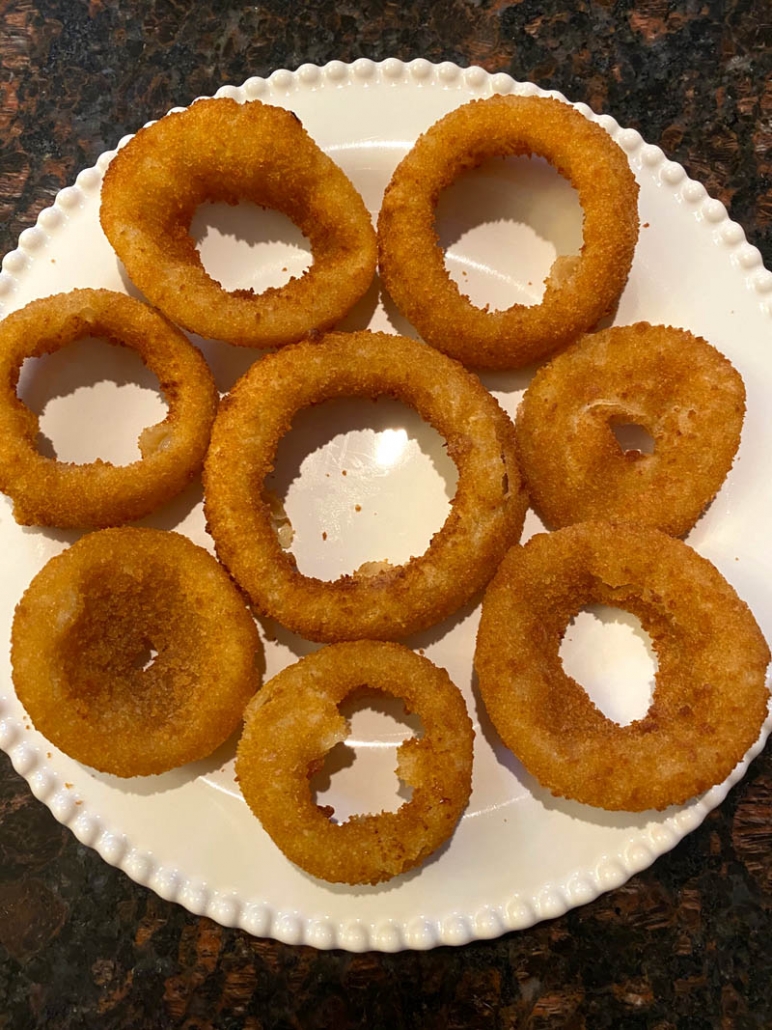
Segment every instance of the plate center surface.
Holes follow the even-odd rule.
[[[582,212],[575,189],[542,158],[510,157],[490,160],[462,175],[441,194],[437,209],[436,224],[440,242],[446,253],[446,266],[451,277],[475,305],[501,311],[515,304],[540,304],[544,293],[544,282],[556,257],[579,254],[582,244]]]
[[[410,737],[421,733],[421,720],[406,713],[402,702],[397,698],[372,691],[365,696],[347,699],[340,707],[341,712],[350,722],[350,733],[345,742],[336,746],[329,754],[322,770],[312,780],[312,789],[316,791],[316,804],[334,808],[333,821],[340,823],[357,814],[376,814],[381,811],[395,811],[411,797],[411,790],[399,780],[396,771],[398,745]]]
[[[423,553],[447,517],[458,474],[440,435],[411,409],[385,396],[374,401],[356,399],[328,402],[300,412],[278,448],[275,472],[266,480],[266,487],[282,500],[295,534],[291,546],[301,573],[329,580],[355,572],[363,563],[384,561],[399,564]]]
[[[83,338],[52,354],[26,360],[22,368],[18,392],[25,404],[40,415],[39,447],[42,453],[64,462],[89,463],[98,458],[120,466],[141,459],[138,440],[142,430],[163,420],[168,411],[156,377],[143,363],[134,351],[94,338]]]
[[[227,290],[252,289],[258,294],[270,287],[282,287],[293,277],[299,277],[311,266],[312,258],[309,242],[291,220],[280,212],[245,201],[238,204],[208,203],[198,207],[189,230],[197,244],[205,270]]]
[[[601,605],[591,605],[582,610],[569,625],[559,651],[566,673],[582,686],[595,704],[607,717],[623,726],[644,717],[651,704],[657,663],[650,638],[636,616],[620,609]]]

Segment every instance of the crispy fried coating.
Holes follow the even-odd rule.
[[[471,367],[508,369],[525,365],[564,347],[592,326],[615,306],[628,278],[638,235],[637,184],[624,153],[602,128],[565,103],[544,97],[495,96],[463,105],[441,119],[422,136],[398,166],[386,190],[378,222],[379,273],[398,308],[418,330],[425,341]],[[435,208],[441,192],[463,172],[494,156],[533,155],[544,157],[576,188],[584,213],[583,246],[578,260],[556,259],[541,304],[530,306],[518,304],[500,312],[474,306],[449,276],[435,226]]]
[[[629,521],[658,528],[673,536],[682,536],[691,528],[722,485],[739,446],[745,408],[745,392],[742,378],[729,361],[707,342],[685,330],[642,322],[587,335],[536,373],[517,412],[516,429],[520,465],[534,509],[552,528],[595,519]],[[613,425],[630,424],[642,426],[656,442],[653,454],[623,451],[613,434]]]
[[[364,202],[346,175],[315,143],[292,112],[253,100],[242,105],[229,98],[198,100],[187,110],[170,114],[138,132],[113,158],[104,177],[100,215],[101,225],[132,280],[152,302],[180,326],[201,335],[239,345],[272,348],[296,341],[312,330],[326,330],[342,318],[367,289],[373,278],[376,262],[375,232]],[[228,292],[206,272],[189,229],[197,207],[206,201],[236,204],[243,199],[278,211],[290,218],[310,241],[314,264],[303,276],[257,294],[247,288]]]
[[[711,563],[679,540],[652,529],[595,522],[574,525],[550,534],[540,534],[508,553],[485,595],[475,657],[481,695],[497,732],[530,773],[554,794],[606,809],[639,811],[677,805],[723,781],[758,738],[767,713],[769,692],[764,679],[771,653],[749,609]],[[635,614],[652,639],[659,663],[651,707],[644,717],[623,727],[603,715],[580,685],[566,674],[558,652],[569,621],[589,602],[615,606]]]
[[[272,839],[290,860],[314,876],[333,882],[374,885],[419,865],[452,835],[470,797],[474,732],[461,694],[443,670],[399,644],[361,641],[329,646],[300,660],[274,677],[247,707],[244,732],[238,746],[236,771],[245,799]],[[308,779],[334,745],[346,739],[349,727],[337,707],[346,697],[364,686],[402,698],[408,711],[420,716],[424,732],[420,738],[413,737],[399,745],[397,770],[401,780],[413,788],[412,797],[395,812],[354,816],[342,824],[333,823],[325,810],[314,804]]]
[[[37,729],[66,754],[101,771],[124,777],[159,773],[209,755],[238,728],[245,706],[261,683],[258,662],[261,646],[256,627],[237,588],[211,554],[179,534],[148,529],[120,528],[91,533],[48,562],[36,576],[16,608],[12,632],[12,667],[15,690]]]
[[[219,400],[214,380],[201,354],[180,331],[157,312],[133,298],[103,289],[81,289],[31,302],[0,322],[0,489],[14,500],[14,518],[22,525],[102,528],[141,518],[178,494],[200,472]],[[144,430],[138,441],[142,458],[124,467],[99,460],[85,464],[64,463],[40,454],[37,448],[39,418],[17,397],[16,388],[23,360],[59,350],[72,341],[94,335],[135,350],[146,366],[156,375],[169,410],[165,420]]]
[[[260,611],[309,639],[327,642],[357,639],[398,639],[433,625],[454,612],[487,583],[509,546],[520,537],[527,503],[514,456],[514,425],[473,374],[427,345],[399,336],[364,331],[350,334],[331,333],[318,342],[302,343],[267,356],[251,367],[222,402],[205,467],[205,511],[218,556]],[[356,574],[328,582],[301,575],[291,554],[281,548],[263,489],[265,477],[272,471],[278,444],[299,410],[324,400],[341,397],[372,397],[392,396],[411,406],[443,436],[460,475],[449,516],[423,555],[374,575]]]

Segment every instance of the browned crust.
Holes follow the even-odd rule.
[[[355,884],[378,883],[416,866],[450,837],[467,804],[471,790],[473,730],[462,696],[445,671],[398,644],[366,641],[333,645],[300,660],[274,677],[247,707],[244,732],[238,747],[236,768],[240,786],[251,809],[285,856],[308,872],[327,881]],[[363,685],[403,699],[407,710],[420,716],[424,735],[406,741],[397,749],[399,777],[413,788],[411,800],[394,812],[354,816],[343,824],[334,824],[310,796],[309,776],[335,744],[345,739],[349,727],[336,706]]]
[[[38,730],[66,754],[99,770],[124,777],[158,773],[207,756],[238,728],[245,706],[261,682],[257,662],[262,650],[255,625],[237,588],[211,554],[179,534],[148,529],[122,528],[91,533],[45,565],[33,580],[16,608],[12,632],[12,663],[14,688]],[[142,668],[150,648],[159,652],[151,666]]]
[[[137,133],[110,163],[102,185],[101,225],[135,285],[176,323],[203,336],[247,346],[278,347],[334,325],[366,291],[374,276],[376,261],[375,232],[363,200],[341,169],[319,149],[293,113],[254,100],[241,105],[229,98],[200,100],[184,111],[172,113]],[[288,215],[310,241],[314,264],[304,275],[282,286],[256,294],[249,290],[227,291],[206,273],[189,229],[196,208],[205,201],[236,203],[245,199]]]
[[[501,738],[538,780],[554,794],[606,809],[638,811],[679,804],[724,780],[757,739],[768,710],[769,692],[764,679],[770,651],[749,609],[711,563],[683,543],[658,531],[620,524],[586,523],[533,537],[525,546],[512,548],[485,594],[474,662],[484,704]],[[579,684],[565,674],[559,655],[560,642],[570,619],[588,602],[615,606],[634,613],[653,640],[659,664],[651,708],[643,718],[622,727],[602,714]]]
[[[260,611],[311,640],[397,639],[432,625],[456,610],[486,584],[509,546],[520,536],[527,505],[514,454],[514,430],[511,421],[474,375],[428,346],[403,337],[364,331],[351,334],[329,334],[319,342],[299,344],[270,355],[251,367],[223,401],[213,433],[204,473],[206,517],[219,556]],[[424,554],[376,576],[344,576],[332,583],[300,575],[292,555],[281,549],[262,488],[265,478],[272,469],[278,444],[301,408],[335,397],[371,397],[390,394],[416,409],[448,442],[448,451],[460,471],[449,517]]]
[[[159,313],[131,297],[101,289],[80,289],[34,301],[0,322],[0,489],[12,497],[16,521],[24,525],[102,528],[141,518],[178,494],[200,472],[218,404],[215,382],[200,352]],[[82,464],[65,463],[43,456],[37,449],[38,417],[15,394],[22,363],[26,358],[50,353],[89,335],[135,350],[145,365],[156,375],[169,410],[165,420],[143,431],[138,442],[143,458],[123,467],[99,460]]]
[[[723,483],[739,446],[745,408],[745,391],[741,376],[723,355],[701,338],[685,330],[642,322],[631,326],[615,327],[584,337],[535,375],[517,412],[516,429],[520,465],[534,509],[552,527],[599,519],[628,521],[648,525],[678,537],[689,531]],[[614,423],[641,424],[656,441],[651,455],[629,455],[622,451],[611,429]]]
[[[533,362],[565,346],[613,309],[626,283],[638,236],[637,185],[624,153],[600,126],[590,121],[569,105],[550,98],[498,96],[465,104],[443,118],[423,134],[397,168],[386,191],[378,220],[379,267],[382,279],[400,311],[410,320],[427,342],[473,368],[514,368]],[[532,154],[544,157],[576,188],[584,213],[584,242],[580,256],[569,274],[549,277],[542,303],[532,306],[517,304],[504,311],[490,311],[474,306],[448,275],[435,226],[435,209],[440,193],[464,171],[494,156]]]

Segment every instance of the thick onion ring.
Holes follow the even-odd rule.
[[[23,525],[102,528],[141,518],[178,494],[200,472],[218,404],[218,394],[211,373],[199,351],[159,313],[133,298],[106,290],[80,289],[31,302],[0,322],[0,490],[13,497],[15,521]],[[156,375],[169,410],[165,420],[142,431],[138,443],[143,458],[123,467],[99,460],[82,464],[60,462],[37,451],[38,417],[15,394],[23,360],[55,352],[73,341],[94,335],[136,351],[145,365]]]
[[[205,513],[220,558],[260,611],[311,640],[396,639],[428,627],[451,614],[487,583],[508,547],[520,536],[527,504],[514,457],[514,429],[509,419],[478,379],[458,364],[424,344],[398,336],[363,331],[351,334],[329,334],[319,342],[299,344],[268,356],[251,367],[222,402],[205,465]],[[448,452],[460,471],[457,488],[448,518],[423,555],[374,575],[344,576],[332,583],[300,575],[292,555],[281,548],[273,523],[271,505],[263,495],[264,479],[272,469],[278,444],[298,410],[327,399],[341,397],[374,397],[388,394],[413,407],[448,441]]]
[[[724,481],[739,445],[745,407],[743,380],[728,360],[704,340],[682,329],[639,323],[631,326],[615,327],[584,337],[538,372],[525,393],[516,418],[519,463],[535,510],[552,528],[597,519],[637,522],[679,537],[689,531]],[[640,424],[656,441],[651,455],[623,451],[613,435],[613,424]]]
[[[638,235],[637,186],[625,155],[604,130],[565,103],[552,99],[515,96],[495,96],[463,105],[441,119],[424,134],[398,166],[386,190],[378,222],[379,265],[382,278],[395,303],[427,342],[471,367],[514,369],[546,356],[589,329],[614,307],[626,283]],[[435,208],[441,192],[463,172],[494,156],[525,155],[542,155],[576,188],[584,213],[584,245],[576,262],[558,259],[547,282],[542,303],[532,306],[517,304],[502,312],[475,307],[449,276],[435,228]]]
[[[767,713],[769,693],[764,681],[770,651],[751,613],[714,566],[681,541],[654,530],[620,524],[586,523],[537,536],[508,554],[485,594],[475,657],[481,697],[503,741],[535,777],[554,794],[606,809],[638,811],[681,803],[725,779],[757,739]],[[603,716],[580,685],[564,672],[558,649],[569,620],[587,603],[608,604],[634,613],[653,640],[659,663],[652,705],[644,717],[624,727]]]
[[[12,665],[15,690],[38,730],[65,753],[94,768],[123,777],[155,774],[209,755],[238,728],[245,706],[261,682],[257,662],[262,652],[256,627],[237,588],[211,554],[179,534],[131,527],[107,530],[87,535],[43,566],[17,606],[12,629]],[[145,670],[141,667],[152,647],[158,656]]]
[[[228,98],[197,101],[187,110],[170,114],[138,132],[112,160],[104,178],[100,216],[103,229],[133,281],[153,303],[178,324],[195,333],[240,345],[274,348],[300,339],[313,329],[327,329],[340,320],[367,289],[374,276],[376,260],[375,233],[364,202],[342,170],[321,151],[292,112],[255,101],[240,104]],[[289,217],[310,241],[314,263],[307,273],[279,288],[269,288],[257,296],[252,290],[227,291],[206,272],[189,229],[197,207],[206,201],[236,204],[243,199],[277,210]]]
[[[399,644],[361,641],[333,645],[310,655],[276,675],[250,703],[245,714],[245,728],[237,750],[236,772],[244,797],[272,839],[290,860],[311,874],[328,881],[354,884],[377,883],[415,867],[451,836],[470,796],[474,732],[461,694],[443,670]],[[420,739],[413,737],[399,745],[397,771],[401,779],[413,788],[412,798],[395,812],[356,816],[337,825],[313,802],[308,779],[335,744],[346,739],[349,725],[336,707],[353,692],[364,686],[404,699],[406,710],[420,715],[424,732]]]

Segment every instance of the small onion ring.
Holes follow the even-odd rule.
[[[240,104],[230,98],[200,99],[184,112],[172,113],[140,131],[113,157],[102,184],[101,225],[135,285],[174,322],[193,332],[233,344],[269,348],[297,341],[313,329],[324,330],[338,322],[365,292],[373,279],[376,261],[375,231],[364,202],[342,170],[318,147],[292,112],[256,101]],[[227,291],[206,272],[189,229],[197,207],[206,201],[236,204],[243,199],[278,211],[290,218],[310,241],[314,265],[301,277],[256,295],[251,289]]]
[[[514,456],[514,426],[476,377],[455,362],[422,343],[399,336],[363,331],[328,335],[319,342],[298,344],[266,357],[251,367],[221,404],[204,470],[205,511],[218,556],[260,611],[310,640],[397,639],[432,625],[454,612],[487,583],[509,546],[520,537],[527,503]],[[374,575],[357,574],[329,582],[300,575],[292,555],[281,548],[274,526],[270,501],[262,494],[265,477],[272,471],[278,444],[299,410],[327,399],[342,397],[394,396],[411,406],[447,440],[449,454],[460,470],[450,515],[423,555]]]
[[[751,612],[711,563],[680,541],[656,530],[621,524],[585,523],[535,537],[510,551],[485,594],[475,656],[481,697],[502,740],[538,780],[554,794],[610,810],[643,811],[681,803],[724,780],[758,738],[767,713],[769,693],[764,680],[770,652]],[[610,605],[634,613],[653,640],[659,664],[651,707],[644,717],[623,727],[604,716],[577,682],[565,674],[558,650],[569,621],[588,602]]]
[[[133,527],[106,530],[86,535],[66,551],[50,560],[33,580],[16,608],[12,632],[12,661],[14,689],[38,730],[65,753],[91,767],[122,777],[156,774],[209,755],[238,728],[245,706],[259,686],[262,649],[256,627],[239,592],[220,565],[208,552],[177,533]],[[152,664],[142,667],[152,648],[158,653]]]
[[[745,407],[744,381],[729,361],[703,339],[683,329],[639,323],[631,326],[615,327],[584,337],[538,372],[525,393],[517,414],[516,429],[520,465],[534,509],[553,528],[596,519],[634,522],[660,529],[673,536],[681,536],[689,530],[723,484],[739,445]],[[655,440],[655,451],[648,455],[621,450],[611,426],[625,422],[643,426]]]
[[[331,645],[304,658],[275,676],[250,703],[245,714],[245,728],[237,750],[236,773],[245,799],[269,835],[289,859],[310,874],[335,883],[374,884],[404,872],[420,863],[450,837],[470,797],[474,732],[461,694],[443,670],[399,644],[367,641]],[[313,802],[308,779],[334,745],[346,739],[348,724],[336,707],[348,696],[364,686],[403,699],[407,710],[420,716],[425,732],[402,743],[397,750],[399,777],[413,788],[412,798],[395,812],[354,816],[342,824],[332,823],[324,810]]]
[[[394,302],[427,342],[471,367],[504,369],[521,367],[565,346],[614,308],[628,278],[638,234],[637,185],[625,154],[601,127],[567,104],[547,97],[497,96],[464,104],[444,117],[423,134],[397,168],[386,190],[377,226],[380,274]],[[504,311],[481,309],[464,296],[449,275],[435,229],[435,209],[441,192],[465,171],[492,157],[533,154],[546,158],[576,188],[584,213],[584,245],[577,261],[559,257],[547,281],[542,303],[532,306],[516,304]]]
[[[0,322],[0,489],[14,500],[14,517],[19,524],[99,529],[144,517],[183,490],[200,472],[217,408],[219,394],[203,356],[180,331],[154,310],[134,298],[102,289],[80,289],[31,302]],[[23,360],[57,351],[73,341],[94,335],[136,351],[145,365],[156,375],[169,410],[165,420],[142,431],[138,443],[143,458],[123,467],[99,460],[82,464],[60,462],[37,451],[38,417],[17,396],[16,389]]]

